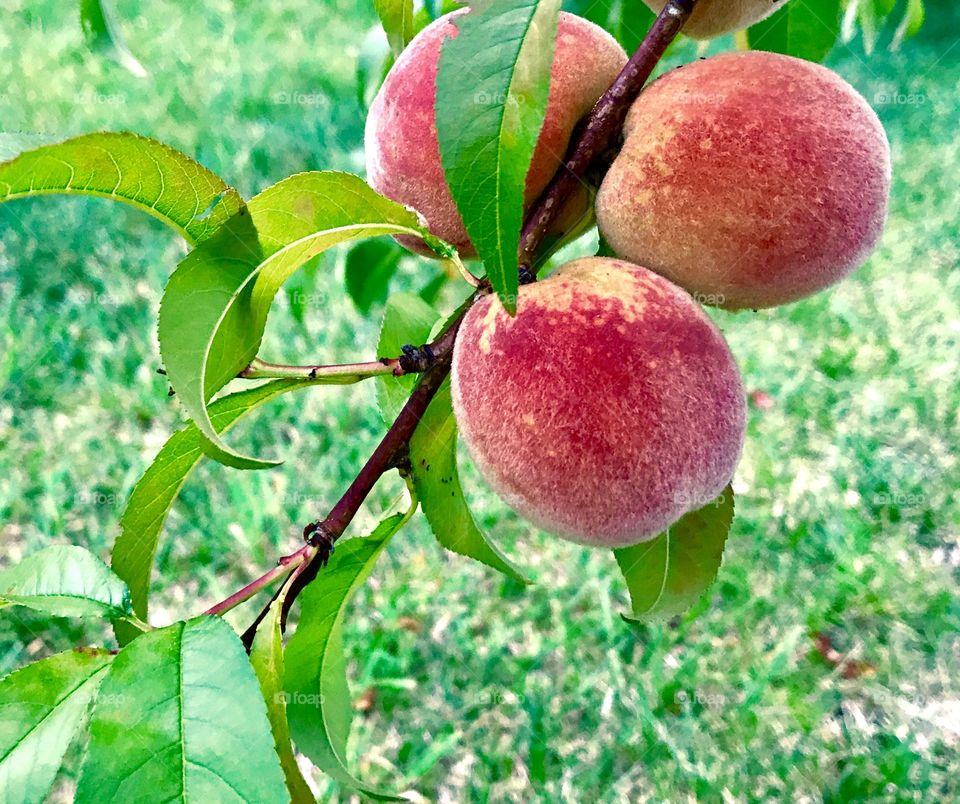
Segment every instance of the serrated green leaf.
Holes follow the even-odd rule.
[[[655,539],[629,547],[614,550],[616,560],[627,583],[633,610],[624,618],[645,622],[663,621],[683,613],[699,599],[714,581],[722,561],[724,547],[734,515],[734,501],[732,488],[728,486],[714,501],[686,515]]]
[[[408,293],[397,293],[390,297],[385,307],[377,350],[377,358],[395,357],[401,353],[401,348],[408,344],[419,346],[427,343],[433,327],[440,318],[439,313],[419,296]],[[375,379],[378,406],[383,421],[389,425],[395,420],[418,380],[417,374],[399,377],[379,376]]]
[[[142,635],[118,653],[102,685],[91,719],[89,745],[76,793],[76,804],[139,800],[200,802],[227,801],[285,802],[289,800],[257,679],[240,641],[231,628],[218,617],[201,617]]]
[[[389,43],[394,55],[399,55],[414,36],[414,15],[413,0],[374,0],[374,5]]]
[[[383,521],[369,537],[352,539],[337,546],[329,564],[301,595],[301,617],[295,633],[288,643],[285,656],[285,684],[289,724],[296,747],[330,777],[368,797],[380,800],[404,800],[400,797],[367,786],[351,774],[346,765],[346,747],[351,721],[351,700],[346,675],[341,632],[345,609],[354,593],[368,577],[375,563],[393,536],[406,523],[416,506],[415,501],[407,515],[396,514]]]
[[[485,266],[487,275],[507,310],[515,313],[518,284],[518,247],[524,209],[525,180],[545,116],[560,4],[560,0],[486,0],[472,4],[470,12],[454,19],[459,35],[444,40],[439,61],[436,101],[436,125],[445,178],[471,240]]]
[[[192,244],[204,241],[243,208],[243,201],[239,194],[214,174],[187,156],[159,142],[128,132],[90,134],[30,150],[0,165],[0,203],[26,197],[54,194],[77,194],[103,197],[129,204],[170,225]]]
[[[63,617],[97,617],[118,618],[132,614],[130,592],[122,580],[96,556],[81,547],[68,545],[53,545],[27,557],[19,563],[0,573],[0,598],[10,603],[25,606]]]
[[[817,62],[822,61],[834,46],[839,38],[841,26],[842,0],[798,0],[786,4],[771,16],[747,29],[747,42],[752,49],[780,53]]]
[[[168,439],[133,490],[120,521],[121,531],[113,547],[111,562],[113,570],[128,584],[134,612],[142,621],[147,619],[151,573],[161,532],[170,508],[190,474],[205,456],[202,447],[204,442],[195,424],[190,423]],[[315,385],[322,381],[278,380],[232,394],[217,401],[210,408],[211,423],[218,432],[226,432],[245,415],[281,395],[291,391]],[[118,620],[113,626],[120,645],[126,644],[140,633],[137,628]]]
[[[481,562],[523,583],[529,583],[529,579],[492,543],[478,527],[468,507],[461,488],[456,460],[457,428],[452,408],[449,379],[440,389],[421,420],[410,443],[410,454],[414,481],[423,511],[437,540],[444,548]]]
[[[428,234],[416,212],[381,196],[355,175],[337,172],[314,172],[295,175],[264,191],[248,203],[249,214],[236,215],[226,226],[188,255],[173,274],[163,296],[159,321],[160,350],[168,377],[182,405],[206,439],[204,450],[209,456],[235,468],[256,469],[277,465],[277,461],[266,461],[244,456],[224,444],[210,423],[206,402],[253,360],[259,348],[272,302],[285,281],[304,263],[336,244],[382,235],[406,234],[420,237],[442,252],[450,247]]]
[[[368,313],[372,306],[384,303],[388,296],[389,284],[399,265],[403,250],[393,240],[369,240],[360,242],[348,252],[345,263],[345,282],[347,291],[357,308],[364,314]]]
[[[286,698],[283,687],[284,664],[281,622],[281,613],[286,590],[286,586],[271,606],[267,616],[257,630],[250,653],[250,660],[259,681],[262,695],[267,705],[267,713],[271,726],[275,746],[293,804],[313,804],[316,800],[298,766],[291,742],[291,736],[286,711]]]
[[[26,666],[0,680],[0,793],[4,804],[38,804],[46,799],[69,746],[86,721],[90,702],[95,697],[112,658],[107,651],[85,649],[65,652]]]
[[[80,19],[86,42],[91,51],[100,53],[113,60],[137,77],[145,77],[149,74],[139,61],[132,54],[119,28],[108,0],[80,0]]]

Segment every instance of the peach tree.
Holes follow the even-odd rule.
[[[356,778],[345,762],[351,707],[341,640],[345,608],[390,542],[420,509],[441,546],[526,584],[527,576],[476,524],[463,494],[456,461],[459,436],[484,480],[523,518],[564,539],[613,552],[632,602],[625,620],[649,621],[675,618],[703,596],[718,572],[734,510],[731,482],[742,448],[746,416],[741,376],[722,334],[700,305],[750,310],[798,300],[844,278],[867,258],[882,232],[891,177],[887,139],[871,107],[840,77],[818,64],[855,17],[892,11],[886,4],[812,0],[650,0],[612,5],[587,0],[478,0],[467,8],[415,9],[411,0],[374,0],[390,48],[369,72],[376,90],[366,127],[367,179],[341,172],[297,173],[248,200],[189,156],[133,133],[92,133],[52,145],[9,134],[0,143],[0,203],[43,194],[97,195],[132,205],[168,224],[191,247],[164,290],[157,329],[163,370],[188,421],[162,448],[130,496],[108,564],[81,547],[51,546],[0,573],[0,607],[27,606],[56,616],[100,618],[112,624],[117,647],[82,647],[28,665],[0,681],[0,786],[12,801],[43,801],[72,742],[86,745],[76,799],[313,801],[293,748],[337,782],[370,798],[399,799]],[[196,465],[209,458],[240,470],[269,470],[278,460],[249,454],[225,438],[232,425],[282,394],[366,380],[376,382],[385,435],[338,501],[304,525],[301,545],[234,594],[165,628],[149,624],[148,591],[166,516]],[[261,358],[261,341],[276,294],[304,264],[328,249],[351,245],[346,288],[362,308],[387,297],[395,260],[373,245],[386,237],[443,266],[464,288],[460,307],[442,311],[403,293],[388,300],[379,342],[361,362],[344,365],[280,365]],[[393,471],[405,479],[410,501],[369,534],[340,540],[377,480]],[[702,40],[734,32],[739,49],[684,65],[643,87],[680,31]],[[101,2],[83,2],[89,41],[138,70]],[[556,266],[555,252],[598,225],[598,254]],[[271,595],[241,635],[223,622],[222,615],[268,591]],[[922,4],[910,0],[897,32],[905,36],[922,22]],[[285,632],[295,603],[297,627]],[[236,379],[250,387],[223,392]]]

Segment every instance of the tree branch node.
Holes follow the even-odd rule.
[[[402,354],[399,358],[399,364],[405,373],[421,373],[426,371],[432,367],[436,361],[436,356],[429,343],[419,347],[408,344],[401,347]]]
[[[315,559],[321,567],[326,567],[334,551],[334,546],[337,536],[330,531],[323,521],[317,520],[308,524],[303,531],[303,536],[306,543],[318,550]]]

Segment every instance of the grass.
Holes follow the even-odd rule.
[[[829,63],[873,102],[893,142],[895,180],[889,225],[879,251],[849,282],[804,302],[759,314],[718,315],[753,395],[746,452],[736,480],[738,510],[723,569],[709,597],[673,626],[630,628],[619,619],[626,596],[612,557],[554,541],[515,518],[463,467],[479,519],[540,581],[526,590],[438,548],[420,518],[397,538],[351,610],[346,635],[354,693],[365,698],[354,725],[352,760],[365,779],[440,800],[932,800],[957,798],[960,703],[959,486],[960,281],[955,190],[960,173],[951,45],[960,14],[943,2],[929,2],[927,30],[896,53],[865,54],[859,41],[838,49]],[[47,199],[0,206],[0,563],[8,564],[52,541],[78,543],[107,556],[124,502],[136,480],[181,417],[161,378],[154,330],[160,291],[184,250],[160,224],[105,201]],[[174,2],[117,3],[132,49],[153,74],[142,82],[84,52],[75,16],[54,3],[0,0],[6,23],[0,31],[0,127],[59,135],[125,127],[170,142],[251,194],[295,171],[321,168],[362,169],[362,112],[353,83],[358,44],[374,18],[366,3],[294,0],[279,8],[219,0],[187,12]],[[280,400],[232,436],[232,442],[288,460],[274,472],[244,473],[202,465],[173,510],[161,549],[152,613],[157,625],[197,611],[224,596],[295,544],[299,525],[329,507],[373,448],[381,431],[371,385],[314,390]],[[359,316],[342,291],[342,259],[330,259],[292,283],[309,301],[301,323],[284,299],[272,318],[264,355],[279,360],[353,360],[371,354],[379,322]],[[103,641],[100,629],[16,612],[0,618],[0,673],[75,643]],[[399,482],[379,486],[352,530],[361,534],[400,502]],[[417,288],[429,267],[411,259],[395,289]],[[815,636],[826,637],[844,662],[815,649]],[[318,776],[320,800],[345,796]],[[69,797],[73,769],[68,766],[58,796]]]

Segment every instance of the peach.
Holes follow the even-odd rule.
[[[653,538],[683,515],[715,498],[732,478],[741,450],[745,426],[745,397],[739,372],[721,333],[688,294],[647,269],[615,259],[596,257],[568,262],[543,281],[520,287],[516,317],[509,316],[495,296],[484,297],[470,309],[457,336],[453,355],[452,392],[455,415],[467,447],[481,475],[507,504],[529,521],[561,537],[589,546],[620,547]]]
[[[841,280],[866,260],[878,241],[884,226],[891,176],[889,145],[880,122],[866,101],[838,75],[817,64],[773,53],[739,51],[698,61],[663,75],[641,94],[627,115],[624,146],[604,178],[595,203],[599,228],[617,256],[645,265],[692,292],[698,300],[733,309],[769,307],[803,298]]]
[[[684,34],[696,39],[708,39],[741,30],[769,16],[783,6],[787,0],[700,0],[682,30]],[[643,0],[655,12],[661,11],[668,0]]]
[[[373,103],[367,119],[365,139],[368,182],[376,189],[393,200],[412,206],[424,215],[433,234],[455,245],[466,258],[476,255],[444,178],[435,123],[436,76],[442,41],[457,35],[456,18],[468,11],[464,8],[437,19],[415,37],[391,69]],[[614,38],[598,26],[564,11],[560,14],[546,116],[526,180],[525,201],[529,205],[544,189],[562,161],[573,128],[611,84],[627,61],[626,54]],[[430,254],[420,242],[403,239],[405,245],[421,253]]]

